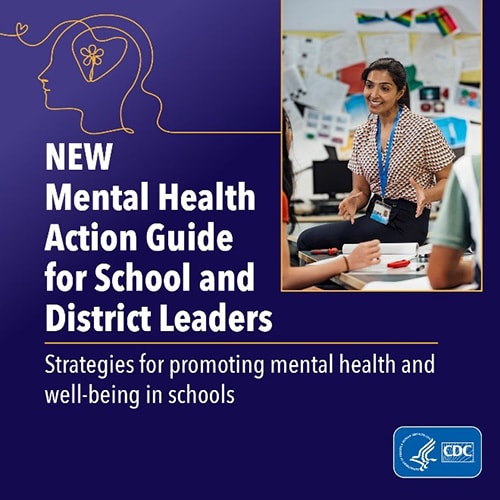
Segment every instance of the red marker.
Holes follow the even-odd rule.
[[[410,263],[410,261],[405,259],[400,260],[387,263],[387,267],[392,268],[400,268],[408,266]]]
[[[334,247],[332,248],[311,250],[311,254],[315,255],[319,255],[323,254],[333,256],[331,255],[335,255],[340,251],[336,248]]]

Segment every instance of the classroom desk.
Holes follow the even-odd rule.
[[[391,269],[387,268],[387,272],[370,272],[369,268],[356,271],[352,271],[334,276],[329,279],[334,283],[348,290],[361,290],[368,283],[376,281],[388,282],[394,282],[416,278],[425,277],[427,264],[423,263],[412,262],[407,268]],[[320,261],[329,258],[327,255],[314,255],[307,251],[299,251],[298,256],[300,260],[304,265]],[[414,268],[424,266],[421,270],[417,271]]]

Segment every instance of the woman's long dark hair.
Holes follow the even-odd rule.
[[[287,143],[287,129],[291,130],[291,124],[288,115],[283,107],[282,114],[282,132],[281,136],[282,146],[282,189],[288,199],[289,217],[289,233],[293,232],[297,221],[296,218],[291,201],[294,188],[294,175],[292,163],[289,156],[289,149]]]
[[[397,103],[407,106],[410,110],[410,97],[408,88],[406,71],[403,65],[398,61],[393,58],[381,58],[374,61],[367,67],[363,71],[361,77],[363,83],[366,83],[369,73],[374,70],[380,70],[388,72],[396,85],[398,91],[405,89],[405,91]]]

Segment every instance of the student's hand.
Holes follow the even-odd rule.
[[[348,195],[339,205],[338,212],[339,216],[343,217],[343,219],[350,219],[352,225],[355,221],[355,217],[357,210],[357,198],[363,194],[361,191],[359,193],[353,194]]]
[[[355,247],[351,254],[347,256],[350,270],[354,270],[380,263],[381,252],[380,247],[380,241],[377,239],[372,240],[360,243]]]
[[[417,202],[417,208],[415,216],[417,219],[421,215],[424,209],[428,203],[425,192],[424,188],[419,184],[412,178],[408,180],[416,192]]]

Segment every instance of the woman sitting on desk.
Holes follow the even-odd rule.
[[[364,95],[370,114],[366,122],[357,128],[354,134],[352,156],[347,166],[353,171],[353,191],[339,204],[339,215],[347,221],[319,225],[305,230],[298,237],[297,246],[299,250],[330,247],[341,248],[344,243],[354,243],[375,238],[383,242],[416,242],[423,245],[427,237],[431,202],[440,200],[455,156],[438,127],[430,119],[410,112],[409,95],[404,65],[392,58],[382,58],[373,62],[363,71]],[[355,219],[356,212],[368,204],[366,214]]]
[[[292,266],[290,260],[290,252],[288,242],[288,227],[290,223],[293,231],[296,220],[290,201],[292,197],[294,185],[294,178],[292,164],[289,157],[289,151],[292,141],[292,132],[288,117],[283,109],[282,124],[282,164],[282,210],[281,251],[282,289],[302,289],[322,282],[341,273],[375,264],[380,262],[380,245],[378,240],[360,243],[351,254],[330,259],[325,263],[318,265]]]

